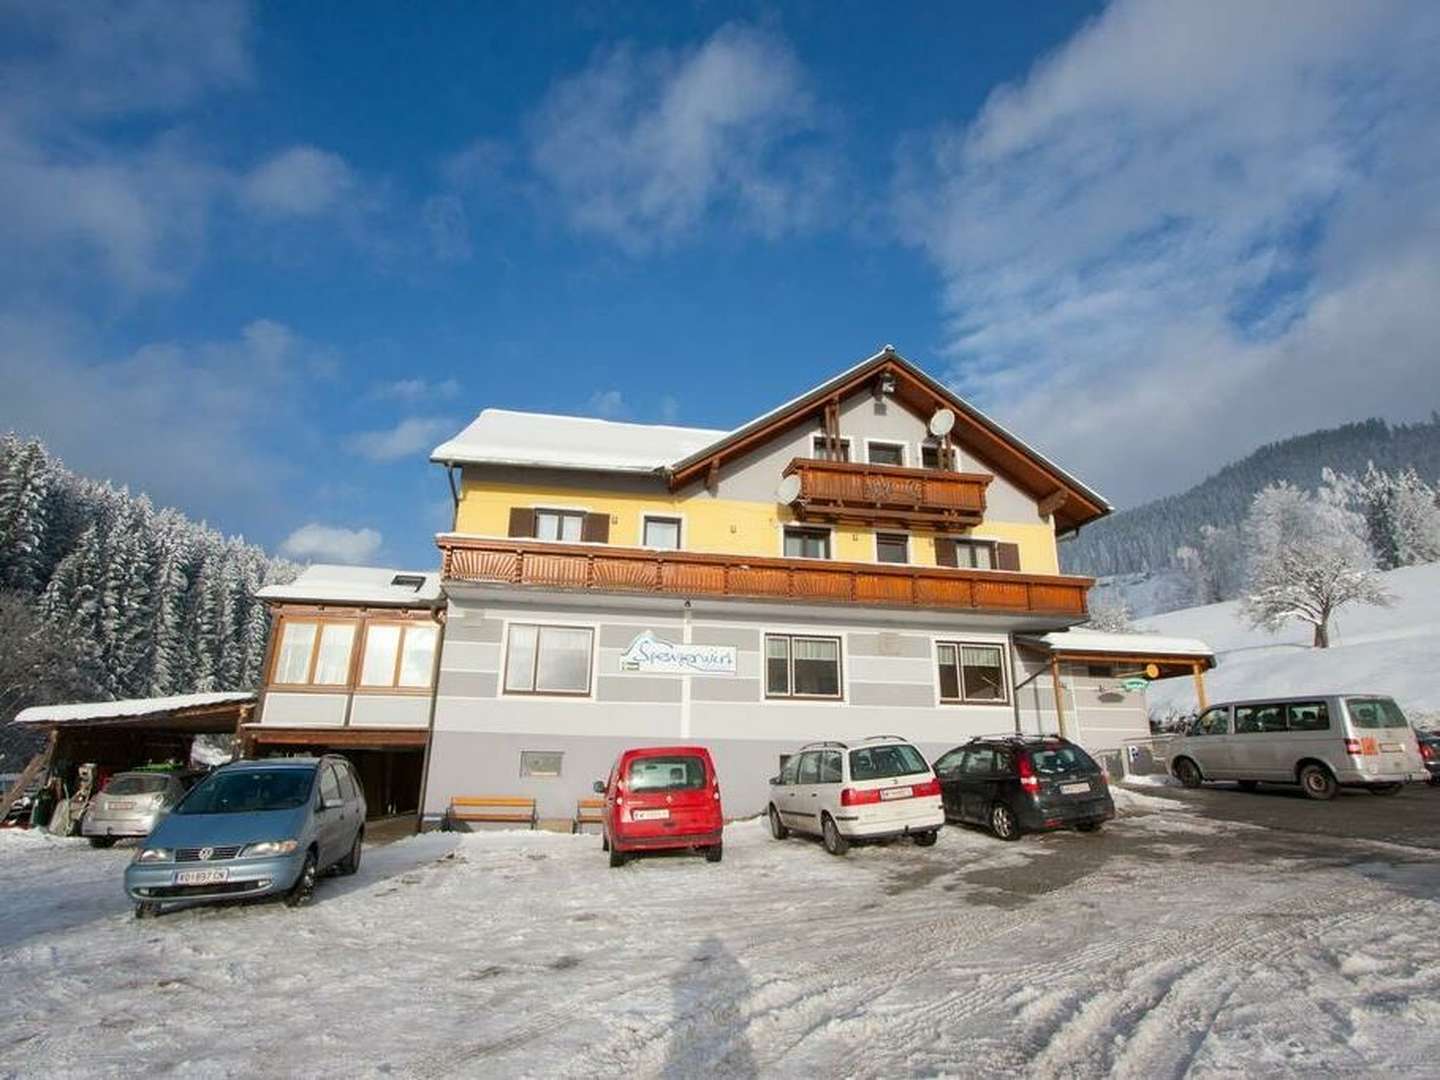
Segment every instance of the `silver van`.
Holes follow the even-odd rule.
[[[1298,783],[1309,798],[1331,800],[1341,786],[1363,787],[1380,796],[1398,792],[1407,781],[1425,780],[1428,776],[1413,730],[1398,705],[1388,696],[1369,694],[1308,695],[1219,703],[1204,710],[1170,746],[1170,770],[1186,787],[1196,787],[1206,781],[1238,781],[1242,788],[1253,789],[1259,782]]]

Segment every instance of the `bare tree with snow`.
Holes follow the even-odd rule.
[[[1240,609],[1251,624],[1274,632],[1291,620],[1308,623],[1314,628],[1313,646],[1320,649],[1330,646],[1330,621],[1338,609],[1355,602],[1384,606],[1391,602],[1376,571],[1365,535],[1365,523],[1332,488],[1313,496],[1285,482],[1266,487],[1255,496],[1244,528],[1248,547],[1249,589]]]

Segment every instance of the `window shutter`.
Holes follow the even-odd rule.
[[[996,568],[1001,570],[1020,571],[1019,545],[1012,543],[996,543]]]
[[[513,537],[534,538],[536,531],[536,517],[534,509],[523,507],[512,507],[510,511],[508,535]]]
[[[958,560],[956,542],[953,538],[937,536],[935,542],[936,561],[939,566],[958,567]]]
[[[606,513],[586,513],[584,517],[582,527],[582,540],[587,542],[608,543],[609,537],[610,516]]]

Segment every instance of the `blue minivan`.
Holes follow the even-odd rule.
[[[367,811],[363,791],[352,765],[340,756],[241,761],[220,767],[190,791],[146,837],[125,872],[125,886],[139,918],[156,915],[165,903],[225,900],[280,894],[289,907],[309,903],[318,876],[332,866],[347,875],[359,869]]]

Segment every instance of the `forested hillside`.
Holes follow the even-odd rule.
[[[1078,537],[1061,545],[1062,566],[1068,572],[1102,576],[1162,571],[1172,566],[1178,548],[1199,546],[1203,527],[1234,527],[1244,520],[1256,493],[1270,483],[1287,482],[1307,491],[1320,486],[1323,468],[1356,476],[1364,475],[1371,462],[1381,471],[1396,473],[1411,468],[1431,485],[1440,479],[1440,414],[1432,414],[1430,421],[1408,425],[1392,425],[1373,419],[1275,442],[1226,467],[1187,491],[1119,512],[1084,529]]]
[[[236,537],[228,537],[171,509],[156,509],[146,497],[74,475],[39,443],[9,435],[0,440],[0,668],[0,727],[25,705],[75,699],[140,697],[209,690],[252,688],[258,681],[268,633],[268,612],[252,595],[260,585],[291,580],[299,569]]]

